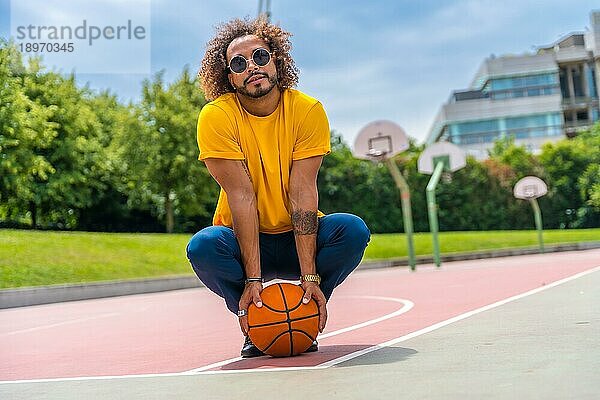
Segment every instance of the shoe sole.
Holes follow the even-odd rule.
[[[256,352],[258,353],[254,353],[246,354],[242,353],[241,356],[243,358],[253,358],[263,356],[266,354],[262,352]],[[318,345],[312,344],[308,349],[303,352],[306,353],[317,352],[318,350]]]

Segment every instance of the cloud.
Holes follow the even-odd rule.
[[[301,69],[300,89],[321,100],[328,113],[331,127],[339,131],[348,143],[352,143],[359,130],[368,123],[377,119],[390,119],[404,127],[410,136],[422,139],[427,131],[429,121],[433,116],[430,110],[431,100],[436,98],[438,93],[430,91],[432,81],[414,79],[414,75],[405,75],[401,83],[391,74],[382,71],[393,71],[394,61],[388,58],[380,58],[367,63],[357,63],[350,66],[337,67],[307,68]]]
[[[71,24],[76,22],[80,23],[83,18],[97,25],[104,23],[113,25],[113,21],[121,21],[138,17],[145,18],[149,15],[150,10],[151,0],[129,0],[125,3],[121,1],[113,0],[71,0],[67,3],[62,0],[13,0],[11,10],[12,14],[17,13],[19,17],[25,20],[57,22],[61,24]]]
[[[426,49],[430,47],[436,48],[442,46],[474,39],[494,32],[505,27],[510,20],[515,17],[517,11],[505,2],[476,0],[448,2],[425,17],[420,19],[409,21],[382,29],[379,33],[381,38],[388,38],[392,44],[413,49]]]
[[[319,16],[313,19],[308,22],[311,29],[322,33],[331,32],[335,31],[335,26],[339,23],[335,18],[327,16]]]
[[[531,49],[531,45],[551,43],[561,35],[574,30],[582,30],[588,22],[588,12],[597,6],[597,1],[575,0],[568,2],[556,0],[536,1],[510,0],[503,1],[479,0],[422,0],[418,2],[407,0],[387,0],[353,3],[341,0],[281,1],[270,2],[274,20],[293,33],[293,55],[301,71],[299,88],[322,101],[329,115],[332,127],[340,130],[349,143],[363,125],[375,119],[391,119],[405,128],[410,136],[423,140],[440,106],[449,96],[451,91],[467,87],[481,62],[490,54],[521,53]],[[152,71],[165,69],[167,81],[178,75],[186,63],[194,70],[202,57],[205,43],[213,36],[214,25],[235,17],[256,16],[257,1],[241,0],[152,0]],[[133,89],[117,82],[112,88],[121,92]],[[92,0],[86,9],[95,12],[110,11],[111,7],[99,11]],[[55,8],[59,13],[64,6]]]

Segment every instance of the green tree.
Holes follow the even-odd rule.
[[[57,124],[51,121],[51,117],[56,111],[56,107],[40,104],[29,97],[24,87],[24,83],[30,73],[24,65],[20,54],[13,45],[2,41],[0,45],[0,175],[1,179],[0,192],[0,203],[4,220],[23,220],[28,209],[40,203],[40,195],[37,190],[39,182],[46,181],[57,171],[48,159],[47,154],[57,134]],[[36,227],[36,213],[31,216],[33,226]]]
[[[144,81],[141,102],[135,107],[135,111],[128,119],[120,136],[119,145],[122,149],[121,157],[128,172],[127,183],[131,205],[150,208],[165,224],[167,232],[174,232],[177,218],[182,222],[177,230],[189,230],[209,221],[218,195],[218,187],[211,178],[204,164],[197,160],[198,150],[196,142],[196,123],[199,111],[206,101],[186,67],[180,77],[170,85],[165,84],[163,78],[164,72],[157,73],[153,79]]]
[[[93,94],[86,88],[81,89],[77,87],[74,75],[64,77],[58,73],[45,71],[38,60],[32,60],[23,76],[23,89],[29,99],[48,111],[46,123],[54,127],[55,134],[45,148],[35,149],[35,154],[40,154],[51,165],[52,171],[45,176],[35,176],[31,183],[32,198],[29,202],[29,210],[34,227],[40,218],[43,224],[71,228],[76,227],[77,221],[76,209],[90,206],[94,201],[94,193],[105,188],[106,184],[100,179],[106,167],[105,162],[106,158],[102,141],[102,129],[91,101]]]
[[[161,225],[155,217],[148,211],[127,202],[129,198],[127,184],[129,180],[128,175],[127,164],[121,157],[122,153],[120,148],[118,139],[123,131],[130,127],[127,122],[135,112],[133,105],[124,105],[119,102],[116,96],[108,91],[102,91],[90,99],[90,104],[95,111],[100,125],[100,130],[98,139],[104,150],[104,167],[100,172],[97,177],[103,185],[99,188],[94,188],[92,195],[94,200],[92,204],[76,210],[77,216],[77,229],[92,231],[161,231]],[[140,124],[134,124],[137,128]]]
[[[536,157],[523,146],[516,145],[513,135],[495,141],[493,147],[489,152],[490,159],[510,167],[512,173],[507,174],[508,181],[501,182],[503,186],[512,188],[517,181],[525,176],[532,175],[539,176],[543,175],[543,169]]]
[[[589,163],[585,171],[578,179],[578,185],[582,198],[586,205],[591,207],[596,212],[600,212],[600,123],[597,123],[591,130],[580,135],[578,139],[584,142],[589,151]]]
[[[549,203],[543,208],[545,225],[561,228],[572,228],[598,226],[600,222],[600,216],[589,203],[590,197],[594,195],[594,187],[597,183],[597,177],[594,176],[595,166],[600,163],[600,131],[597,125],[593,130],[571,139],[566,139],[553,143],[548,143],[543,146],[540,160],[545,169],[546,179],[549,189],[548,197]]]
[[[580,187],[582,197],[586,200],[586,204],[592,207],[598,211],[600,211],[600,164],[596,163],[594,164],[590,164],[582,176],[579,178],[578,183]]]
[[[497,196],[490,196],[494,191],[491,186],[492,182],[485,167],[469,156],[466,167],[451,174],[449,180],[442,177],[437,188],[437,201],[439,208],[438,213],[440,230],[470,230],[489,229],[490,225],[497,225],[497,221],[490,220],[490,209],[499,221],[503,221],[502,208],[498,206],[501,201],[495,201]]]

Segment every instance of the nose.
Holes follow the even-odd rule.
[[[255,60],[249,59],[251,60],[247,60],[247,70],[251,70],[250,71],[254,70],[258,70],[259,68],[259,66],[253,61]]]

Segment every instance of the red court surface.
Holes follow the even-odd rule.
[[[219,298],[203,288],[152,294],[129,296],[0,310],[0,381],[33,380],[38,379],[180,373],[223,373],[260,368],[314,367],[332,365],[360,350],[405,336],[449,319],[596,268],[600,263],[600,250],[583,251],[445,263],[440,270],[432,266],[419,266],[416,273],[404,268],[357,271],[335,292],[328,306],[330,316],[326,330],[319,340],[320,352],[288,358],[261,357],[242,361],[238,356],[243,339],[235,317],[227,311]]]

